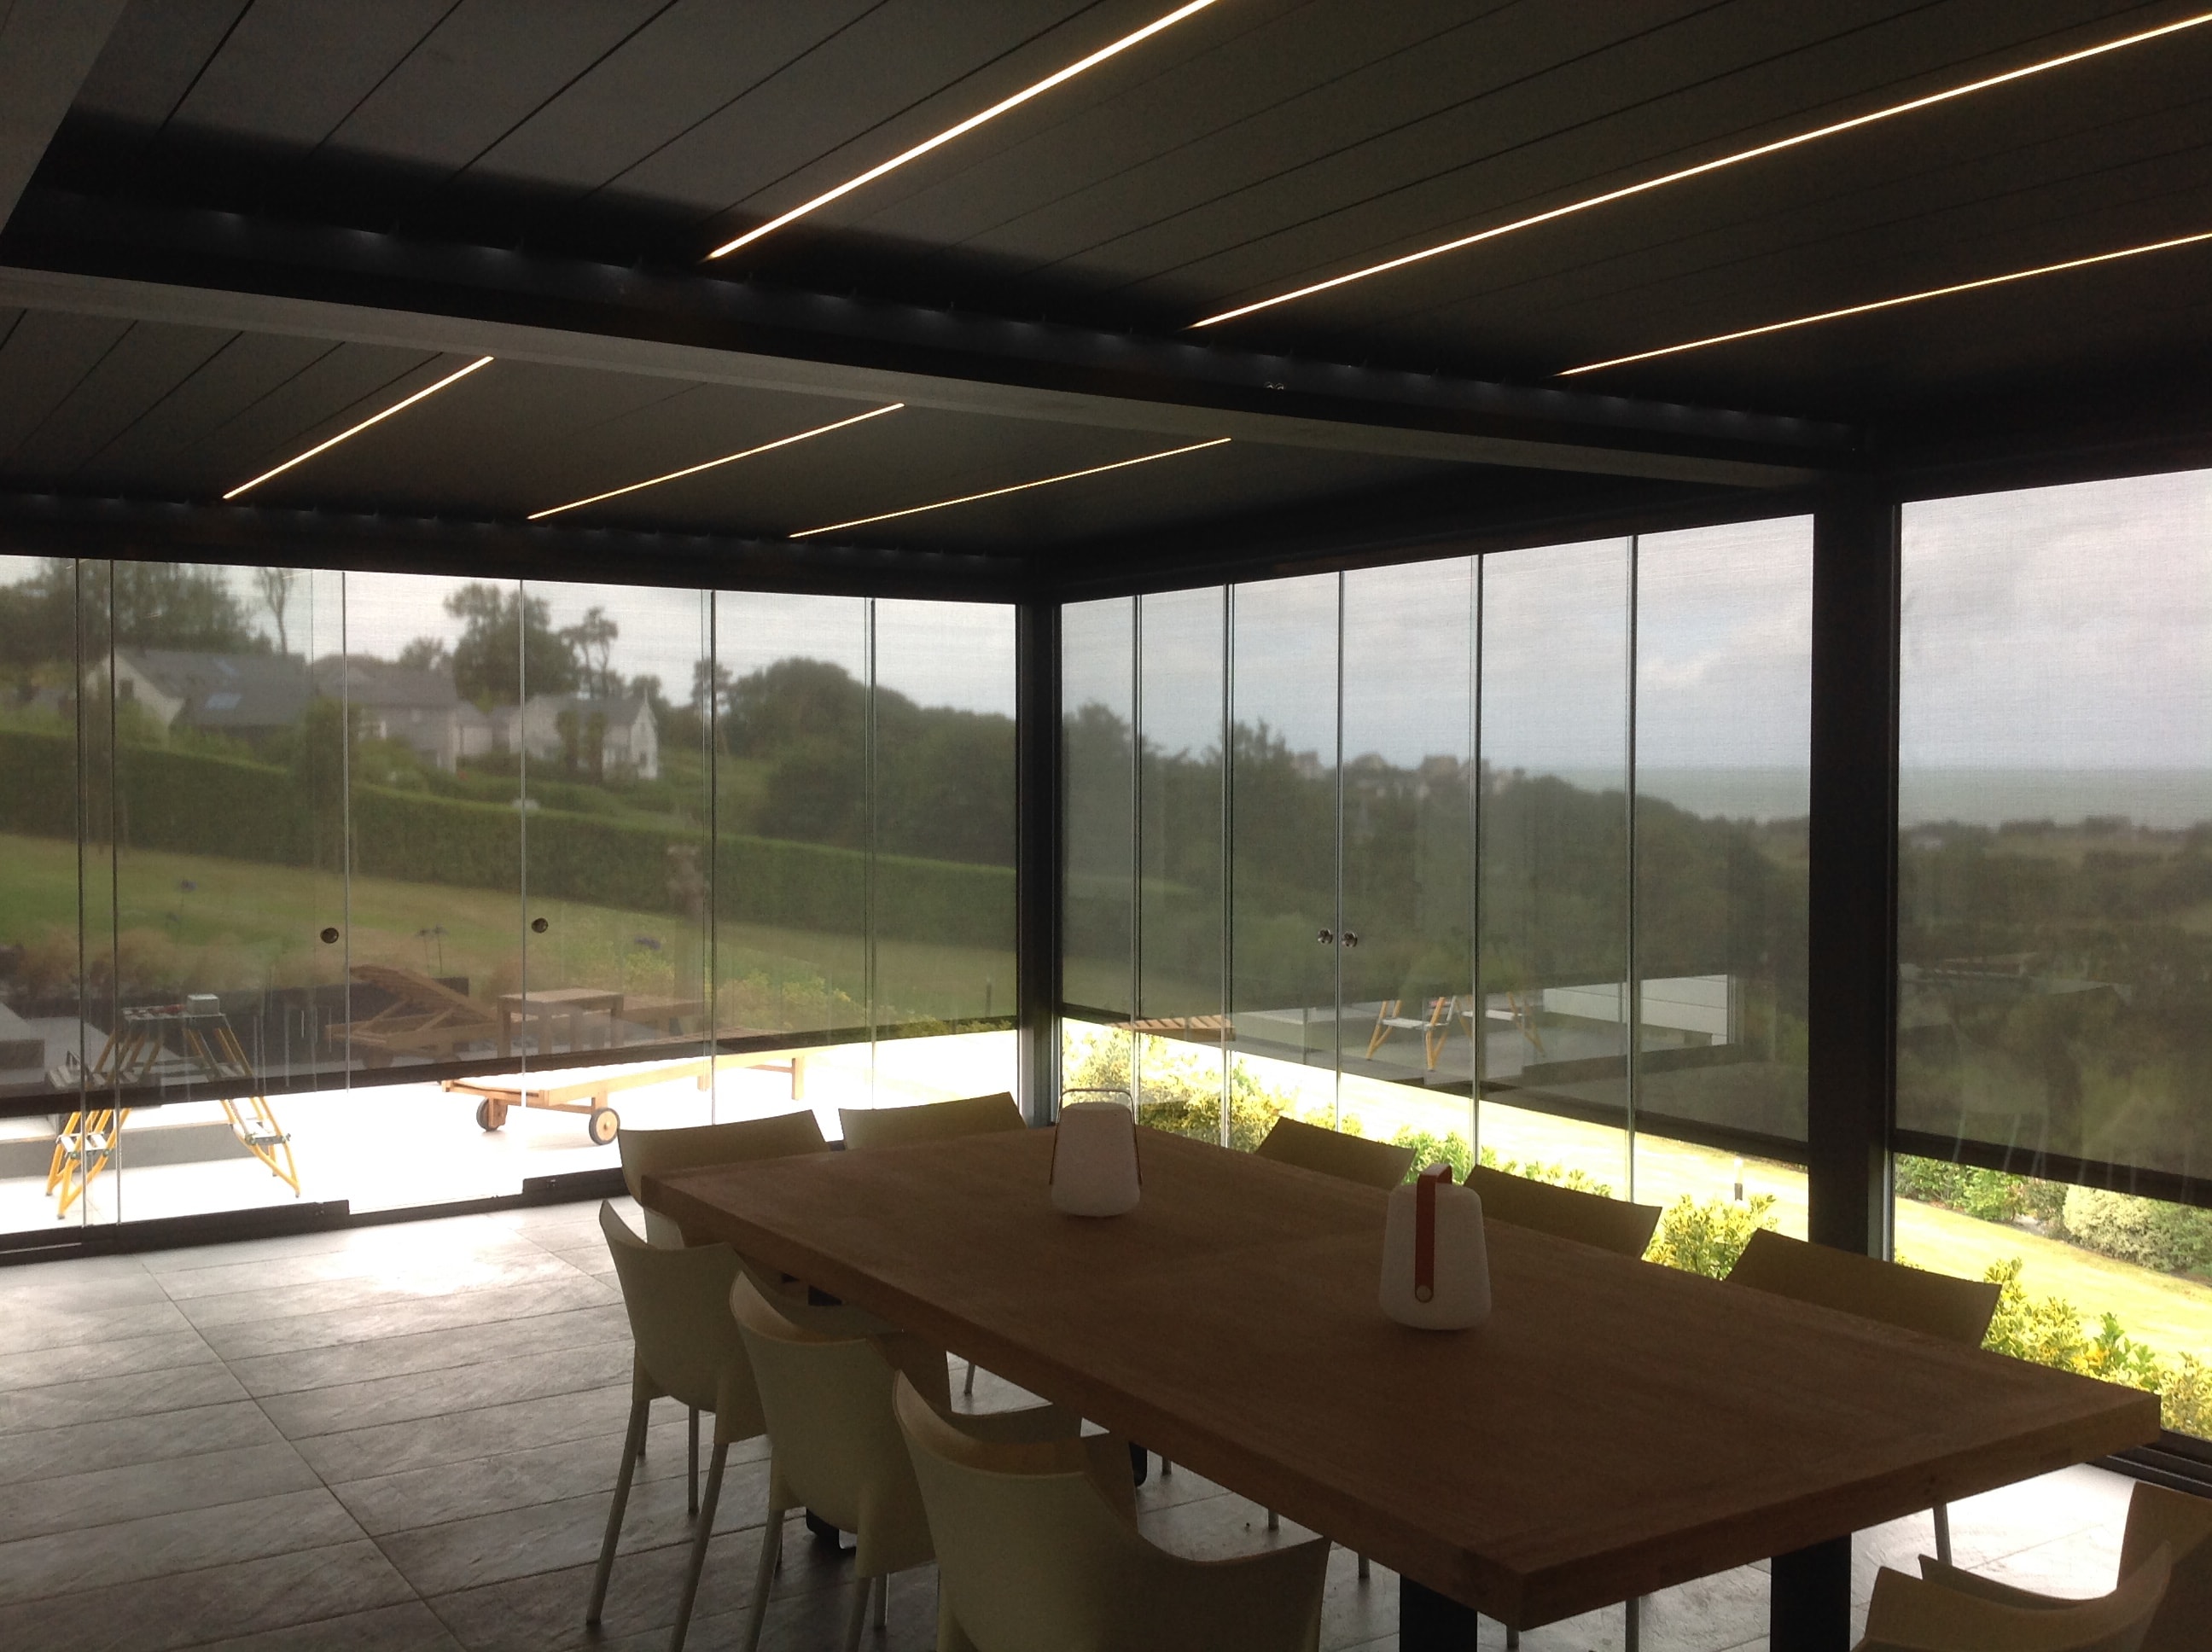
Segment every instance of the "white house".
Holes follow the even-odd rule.
[[[521,708],[499,708],[493,713],[504,750],[523,749],[535,761],[565,769],[572,760],[578,774],[657,779],[659,772],[657,726],[648,701],[642,696],[609,700],[583,695],[535,694]]]

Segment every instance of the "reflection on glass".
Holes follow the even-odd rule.
[[[726,1040],[783,1033],[866,1036],[869,1021],[867,968],[867,602],[859,598],[719,592],[713,680],[695,679],[688,705],[695,716],[714,719],[716,805],[716,1036]]]
[[[873,896],[875,1020],[878,1029],[1011,1016],[1014,1008],[1014,853],[1015,832],[1014,613],[1006,606],[880,599],[875,603],[872,781],[875,841]]]
[[[1239,586],[1231,592],[1230,911],[1232,968],[1229,1004],[1236,1046],[1243,1052],[1335,1070],[1338,1055],[1337,975],[1339,957],[1352,940],[1340,930],[1336,885],[1338,780],[1337,673],[1340,580],[1331,574]]]
[[[2055,1247],[2005,1242],[1932,1264],[1971,1272],[2021,1254],[2027,1296],[2060,1297],[2092,1320],[2106,1312],[2178,1371],[2181,1355],[2212,1356],[2212,1303],[2182,1285],[2164,1240],[2123,1257],[2111,1234],[2192,1230],[2204,1213],[2134,1197],[2148,1191],[2202,1197],[2212,1141],[2212,963],[2202,914],[2212,901],[2212,473],[2197,472],[1913,504],[1904,512],[1900,708],[1898,1127],[1913,1152],[1991,1167],[1899,1160],[1899,1195],[1978,1213],[2019,1199]],[[2063,1175],[2101,1184],[2052,1200],[2038,1178]],[[1899,1203],[1899,1249],[1910,1254],[1905,1203]]]
[[[1636,938],[1641,1043],[1636,1073],[1639,1193],[1646,1193],[1646,1166],[1684,1135],[1727,1144],[1731,1132],[1792,1141],[1805,1138],[1806,856],[1810,777],[1811,522],[1797,518],[1644,537],[1637,544]],[[1703,1197],[1732,1197],[1735,1178],[1723,1157]]]
[[[1225,591],[1214,589],[1147,595],[1138,600],[1139,720],[1139,975],[1135,1025],[1175,1052],[1174,1061],[1152,1060],[1150,1041],[1139,1040],[1135,1082],[1146,1121],[1203,1133],[1210,1105],[1217,1134],[1225,1127],[1224,964],[1223,752]]]
[[[1490,555],[1481,568],[1480,1093],[1619,1133],[1627,1125],[1628,944],[1627,809],[1631,545],[1613,541]],[[1614,1135],[1607,1185],[1624,1194],[1626,1137]],[[1491,1139],[1488,1108],[1479,1114],[1486,1143]]]
[[[1474,562],[1456,560],[1346,574],[1343,618],[1342,998],[1344,1071],[1422,1087],[1468,1087],[1473,1073],[1474,1009],[1472,879],[1474,872]],[[1437,1108],[1424,1123],[1443,1125],[1471,1139],[1469,1111],[1462,1103]],[[1348,1128],[1357,1109],[1348,1086],[1344,1113]]]
[[[1066,605],[1062,610],[1063,997],[1073,1013],[1063,1032],[1062,1087],[1074,1100],[1103,1099],[1102,1092],[1127,1094],[1130,1035],[1126,1027],[1135,1005],[1135,718],[1134,598],[1116,598]],[[1119,1076],[1090,1067],[1118,1060]]]

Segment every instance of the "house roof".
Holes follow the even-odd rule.
[[[383,708],[446,709],[460,702],[451,672],[404,665],[368,655],[327,655],[315,661],[311,671],[317,688],[326,694],[343,694],[351,703]]]
[[[177,720],[192,726],[216,729],[264,729],[292,726],[301,720],[313,689],[303,662],[291,655],[206,653],[164,649],[126,648],[116,650],[116,658],[162,692],[185,701]]]

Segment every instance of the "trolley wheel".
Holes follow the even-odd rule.
[[[616,1140],[620,1125],[618,1114],[613,1108],[603,1106],[593,1110],[587,1119],[587,1131],[590,1139],[596,1145],[604,1146]]]
[[[506,1111],[504,1105],[487,1098],[479,1102],[475,1111],[475,1120],[481,1130],[488,1133],[496,1131],[503,1126]]]

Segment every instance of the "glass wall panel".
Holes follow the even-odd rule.
[[[1638,543],[1636,625],[1636,939],[1641,1044],[1636,1069],[1638,1197],[1660,1203],[1687,1192],[1698,1200],[1773,1197],[1766,1212],[1802,1231],[1805,1181],[1801,1169],[1765,1160],[1744,1169],[1735,1133],[1791,1142],[1805,1139],[1807,832],[1808,824],[1812,544],[1810,518],[1794,518],[1643,537]]]
[[[1014,1011],[1015,638],[1013,610],[1003,605],[878,600],[873,630],[874,1022],[879,1037],[982,1017],[1011,1017]]]
[[[1152,1036],[1138,1041],[1136,1084],[1142,1117],[1164,1127],[1203,1133],[1210,1114],[1217,1134],[1228,1126],[1222,1050],[1224,1036],[1224,864],[1223,784],[1226,592],[1215,588],[1144,596],[1137,606],[1139,770],[1138,1029]]]
[[[2065,1303],[2051,1321],[2124,1337],[2135,1352],[2076,1354],[2139,1376],[2159,1365],[2171,1424],[2203,1430],[2206,1418],[2181,1400],[2212,1354],[2212,1291],[2189,1277],[2208,1265],[2182,1260],[2212,1227],[2207,1212],[2137,1196],[2152,1192],[2200,1197],[2212,1148],[2212,471],[1910,504],[1904,513],[1899,792],[1899,1131],[1898,1249],[1911,1260],[2007,1278],[2009,1303]],[[2057,1193],[2045,1181],[2061,1175],[2102,1184]]]
[[[1344,576],[1342,747],[1342,1116],[1344,1127],[1387,1139],[1402,1133],[1470,1141],[1474,1036],[1474,562],[1465,558],[1349,573]]]
[[[1331,574],[1238,586],[1231,590],[1230,836],[1230,1011],[1238,1052],[1335,1070],[1338,1060],[1337,977],[1339,956],[1354,943],[1340,921],[1337,897],[1338,727],[1340,576]]]
[[[1490,555],[1481,567],[1479,1078],[1480,1141],[1502,1161],[1562,1166],[1616,1193],[1628,1193],[1629,872],[1628,824],[1631,542],[1609,541]]]
[[[1062,773],[1065,832],[1063,873],[1063,1090],[1077,1101],[1128,1094],[1131,1033],[1127,1029],[1136,1003],[1136,819],[1134,598],[1068,604],[1061,610]]]

